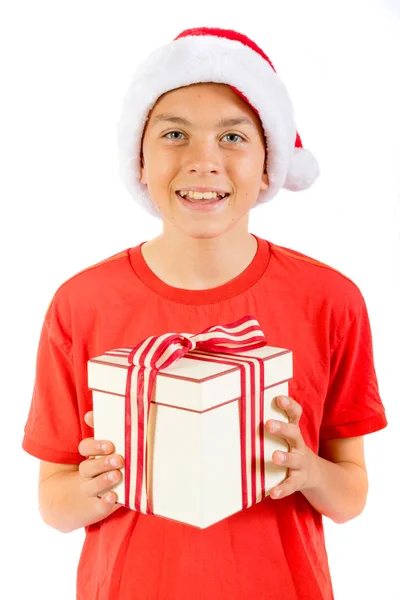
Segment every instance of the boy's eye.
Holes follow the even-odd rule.
[[[177,138],[179,137],[172,135],[174,134],[183,135],[183,133],[178,131],[172,131],[162,136],[173,140],[181,139],[183,138]],[[230,133],[229,133],[222,137],[229,137],[240,138],[243,142],[244,138],[238,134]],[[174,137],[170,137],[168,138],[168,136],[172,136]]]
[[[227,134],[223,137],[230,137],[239,138],[243,141],[244,138],[238,134],[228,133],[230,134]]]
[[[167,137],[171,135],[172,134],[184,135],[181,133],[183,132],[176,131],[172,131],[168,133],[163,137]],[[174,138],[168,138],[171,139],[179,139],[176,137],[172,137]]]

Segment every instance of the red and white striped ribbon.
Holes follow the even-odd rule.
[[[147,435],[149,414],[155,380],[159,370],[165,369],[183,357],[200,361],[218,362],[224,365],[239,366],[241,373],[240,410],[241,463],[242,477],[242,503],[244,509],[262,500],[265,496],[264,425],[264,360],[257,357],[240,356],[240,353],[268,345],[256,317],[248,315],[230,324],[213,326],[195,335],[172,333],[148,337],[131,349],[128,359],[130,364],[127,376],[125,398],[125,506],[146,514],[153,514],[148,498],[147,471]],[[134,499],[131,503],[131,477],[134,483]]]

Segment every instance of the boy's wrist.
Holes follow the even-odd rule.
[[[324,460],[320,457],[309,448],[307,446],[306,452],[308,455],[308,462],[310,466],[308,472],[307,481],[303,487],[302,491],[306,491],[315,490],[319,488],[321,484],[321,461]]]

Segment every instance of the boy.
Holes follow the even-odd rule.
[[[58,289],[46,314],[39,345],[34,393],[22,447],[41,460],[39,495],[41,515],[47,524],[65,532],[85,526],[86,536],[78,569],[77,592],[78,600],[303,600],[330,600],[333,596],[324,540],[322,514],[340,524],[359,515],[365,505],[368,486],[362,436],[387,426],[374,370],[371,334],[365,301],[356,285],[337,271],[298,252],[279,247],[248,232],[249,210],[276,195],[281,187],[293,190],[307,189],[319,175],[316,160],[303,147],[294,125],[290,99],[266,54],[247,37],[230,30],[201,28],[182,32],[172,43],[155,51],[139,69],[127,95],[119,128],[122,175],[133,196],[152,214],[162,219],[162,233],[152,240],[126,250],[76,274]],[[273,461],[288,466],[288,477],[261,502],[204,530],[130,510],[118,504],[112,487],[121,477],[122,456],[116,456],[110,440],[93,440],[92,398],[87,385],[87,360],[113,348],[132,346],[145,338],[169,332],[200,332],[211,325],[232,323],[247,314],[255,314],[269,345],[292,349],[295,373],[289,384],[289,398],[278,397],[279,404],[288,413],[289,423],[267,421],[265,430],[288,440],[289,452],[274,452]]]

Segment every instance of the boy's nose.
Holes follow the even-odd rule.
[[[222,156],[220,150],[215,143],[201,143],[192,146],[190,150],[188,148],[187,163],[189,169],[197,171],[207,171],[207,172],[220,170],[222,166]]]

